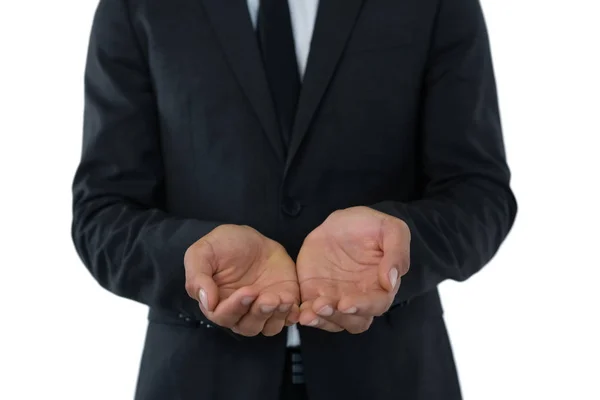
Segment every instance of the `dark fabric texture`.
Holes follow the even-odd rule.
[[[73,240],[81,259],[100,285],[118,295],[150,306],[150,321],[139,377],[136,399],[209,399],[278,400],[285,359],[285,336],[242,338],[208,324],[196,304],[184,291],[183,257],[187,247],[222,223],[249,225],[282,244],[295,259],[306,235],[335,210],[359,205],[370,206],[405,220],[412,230],[411,270],[403,280],[394,307],[362,335],[334,334],[301,328],[302,350],[308,396],[311,400],[352,399],[459,400],[458,380],[436,286],[442,281],[469,279],[493,257],[511,228],[517,211],[504,150],[489,43],[479,0],[321,0],[311,50],[287,150],[283,145],[281,129],[245,0],[101,0],[93,22],[85,76],[85,118],[82,157],[73,182]]]

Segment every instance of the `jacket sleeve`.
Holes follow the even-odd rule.
[[[482,11],[478,0],[440,0],[423,90],[420,154],[424,185],[419,199],[409,202],[384,201],[371,207],[404,220],[411,229],[411,269],[403,279],[395,303],[401,303],[433,289],[445,279],[463,281],[479,271],[495,254],[512,227],[517,211],[517,204],[509,185],[510,172],[506,162],[489,42]]]
[[[85,71],[85,101],[82,157],[73,182],[73,209],[72,236],[76,250],[83,262],[100,285],[118,295],[153,307],[187,313],[201,318],[201,313],[195,301],[188,297],[184,289],[185,278],[183,259],[186,248],[216,227],[217,223],[177,217],[164,212],[164,174],[158,128],[156,102],[147,65],[134,37],[125,3],[121,0],[101,0],[94,18]]]

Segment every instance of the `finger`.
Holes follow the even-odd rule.
[[[318,316],[312,309],[312,304],[300,308],[301,312],[299,322],[302,325],[319,329],[331,332],[339,332],[343,331],[343,328],[323,318]]]
[[[244,287],[237,290],[226,299],[220,302],[214,312],[205,312],[205,314],[210,320],[218,325],[229,328],[233,327],[238,323],[241,318],[249,312],[252,305],[258,296],[254,288],[248,287]]]
[[[264,325],[262,332],[263,335],[269,337],[274,336],[280,333],[284,329],[285,325],[285,319],[271,317]]]
[[[373,316],[362,316],[343,314],[339,311],[335,311],[333,315],[329,317],[323,317],[323,319],[340,327],[348,332],[352,334],[359,334],[367,331],[370,327],[373,321]]]
[[[287,317],[286,323],[285,325],[289,327],[297,323],[298,323],[300,315],[300,309],[298,305],[294,304],[290,312]]]
[[[337,306],[338,302],[332,298],[328,297],[320,297],[314,300],[311,308],[313,312],[324,320],[337,326],[353,334],[361,333],[367,330],[370,326],[373,318],[369,316],[358,316],[351,313],[344,314],[337,310]]]
[[[314,300],[311,308],[314,313],[319,316],[324,317],[331,317],[337,309],[337,300],[331,297],[321,296]]]
[[[281,332],[285,326],[288,314],[289,314],[293,305],[291,304],[284,304],[282,303],[273,313],[271,317],[267,320],[262,331],[263,335],[268,336],[273,336]]]
[[[298,322],[299,314],[299,294],[297,290],[282,290],[279,294],[281,305],[290,305],[289,311],[288,311],[284,322],[285,326],[290,326]]]
[[[367,294],[360,294],[347,296],[343,296],[338,303],[338,309],[342,314],[368,317],[375,316],[380,316],[388,310],[391,305],[394,298],[394,293],[389,293],[382,290],[375,291],[372,291]]]
[[[396,218],[391,217],[385,219],[382,223],[382,239],[383,257],[378,270],[379,283],[388,293],[398,289],[400,278],[408,272],[410,265],[410,231],[404,222]]]
[[[285,326],[288,316],[296,302],[296,299],[293,294],[284,292],[279,295],[280,299],[280,304],[271,317],[266,322],[262,332],[266,336],[273,336],[281,332]]]
[[[255,336],[262,332],[268,319],[272,316],[274,312],[280,304],[279,296],[273,293],[265,293],[260,295],[256,301],[253,304],[249,312],[240,319],[238,323],[234,328],[236,333],[246,336]]]
[[[291,305],[290,310],[293,310],[295,305],[297,309],[299,302],[299,295],[297,290],[297,286],[294,287],[296,287],[296,291],[290,290],[291,289],[279,290],[280,305]]]
[[[200,241],[186,251],[184,259],[186,279],[185,288],[188,295],[200,303],[202,309],[209,312],[214,311],[218,304],[219,300],[218,288],[213,279],[214,268],[211,262],[212,252],[210,245],[204,241]]]

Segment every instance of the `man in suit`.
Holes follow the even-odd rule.
[[[82,159],[74,180],[73,241],[84,263],[101,285],[116,294],[150,306],[149,323],[136,394],[136,399],[358,399],[453,400],[462,397],[436,285],[447,279],[465,281],[491,260],[514,223],[517,205],[510,189],[487,34],[479,0],[101,0],[93,23],[85,76],[85,120]]]

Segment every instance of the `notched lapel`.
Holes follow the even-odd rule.
[[[296,114],[290,145],[286,162],[286,174],[307,132],[311,122],[328,85],[332,78],[360,11],[364,0],[320,0],[319,8],[315,25],[308,61]]]
[[[280,159],[284,161],[284,148],[276,117],[275,110],[262,63],[254,29],[250,17],[246,1],[236,0],[203,0],[207,13],[228,60],[240,84],[253,107],[273,148]]]

